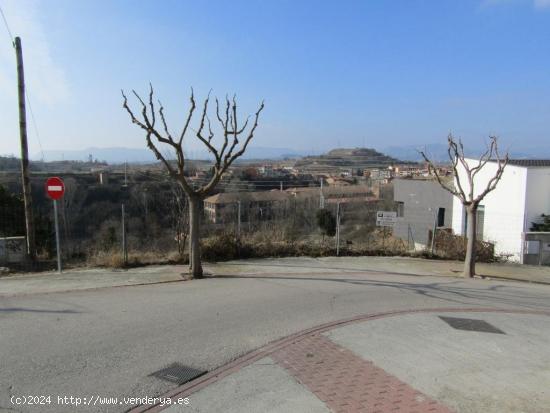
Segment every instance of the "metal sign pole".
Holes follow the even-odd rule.
[[[339,256],[340,238],[340,202],[337,202],[336,222],[336,255]]]
[[[126,233],[125,212],[125,206],[123,202],[121,209],[122,215],[122,224],[121,222],[122,230],[122,256],[124,265],[127,265],[128,261],[127,242],[126,237]]]
[[[54,212],[55,234],[56,241],[57,263],[58,273],[62,272],[61,260],[60,247],[59,228],[58,219],[58,215],[57,200],[53,200]]]

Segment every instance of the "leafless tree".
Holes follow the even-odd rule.
[[[476,250],[477,220],[477,212],[480,203],[488,193],[495,189],[502,176],[509,159],[508,152],[502,157],[499,151],[497,137],[491,136],[486,150],[474,164],[467,163],[463,143],[449,134],[448,139],[448,154],[454,177],[454,186],[444,182],[438,169],[423,150],[419,152],[427,163],[429,171],[433,173],[438,183],[446,190],[459,199],[466,210],[467,216],[467,243],[463,275],[472,278],[475,274]],[[494,174],[486,183],[485,187],[480,191],[475,191],[475,177],[490,161],[496,162],[497,168]],[[463,173],[461,179],[460,169]],[[466,183],[462,181],[465,177]]]
[[[254,115],[252,125],[248,128],[249,118],[241,125],[238,119],[236,98],[230,99],[226,97],[223,105],[215,98],[216,104],[215,114],[223,132],[221,147],[217,148],[213,142],[214,134],[208,114],[209,110],[210,93],[204,101],[199,119],[199,125],[196,131],[189,126],[196,108],[196,103],[193,91],[191,91],[189,110],[180,134],[173,136],[170,132],[165,117],[163,105],[159,101],[157,109],[153,100],[154,91],[151,84],[147,104],[133,89],[132,91],[141,106],[141,115],[139,119],[128,105],[128,99],[122,90],[123,107],[128,113],[133,123],[145,131],[146,143],[156,157],[165,167],[171,177],[176,180],[188,197],[189,205],[189,216],[190,236],[189,248],[190,276],[194,278],[201,278],[203,274],[200,249],[200,213],[203,200],[212,193],[224,174],[235,160],[244,154],[256,131],[260,114],[264,107],[263,101]],[[197,186],[188,180],[184,172],[186,163],[183,147],[184,137],[190,129],[194,132],[197,139],[205,145],[208,150],[214,157],[214,163],[212,176],[207,183]],[[175,164],[162,153],[159,144],[167,145],[173,152],[175,156]],[[160,118],[160,128],[155,125]]]

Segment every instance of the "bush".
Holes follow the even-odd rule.
[[[467,241],[466,237],[453,234],[450,230],[441,230],[436,232],[435,243],[434,247],[437,254],[442,258],[463,261],[465,258]],[[476,240],[476,262],[492,262],[496,261],[494,249],[494,244],[484,241]]]
[[[317,223],[322,232],[323,235],[331,236],[335,236],[336,232],[336,220],[331,211],[323,209],[318,210],[316,215]]]

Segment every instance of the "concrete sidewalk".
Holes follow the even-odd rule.
[[[214,274],[254,275],[259,272],[282,273],[309,273],[313,270],[320,273],[337,272],[351,272],[384,273],[417,276],[426,276],[461,277],[463,269],[463,262],[442,260],[432,260],[419,258],[367,256],[363,257],[324,257],[318,258],[300,257],[238,260],[218,263],[209,265],[209,270]],[[477,263],[476,268],[477,274],[481,277],[550,284],[550,266],[533,266],[508,263]]]
[[[418,312],[402,312],[330,326],[299,335],[236,361],[227,369],[222,368],[170,393],[173,399],[188,397],[188,404],[159,407],[144,406],[134,411],[199,412],[324,412],[475,413],[542,413],[550,411],[550,315],[533,311],[495,311],[479,309],[435,309]]]
[[[45,293],[114,287],[184,281],[181,274],[187,270],[187,266],[162,265],[164,266],[150,266],[120,270],[101,268],[92,268],[72,269],[65,271],[60,274],[56,272],[47,272],[11,275],[0,277],[0,295],[11,295]]]
[[[318,258],[302,257],[238,260],[218,263],[205,263],[205,273],[215,276],[234,276],[279,275],[286,274],[310,276],[350,273],[423,276],[460,277],[463,263],[454,261],[431,260],[402,257],[370,257],[328,257]],[[59,274],[55,272],[47,272],[11,275],[0,277],[0,295],[34,294],[77,290],[183,281],[182,275],[187,272],[187,265],[157,265],[125,269],[91,268],[71,269]],[[479,263],[477,267],[478,274],[490,278],[550,284],[550,267],[527,266],[512,264],[487,264]]]

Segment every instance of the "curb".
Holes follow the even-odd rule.
[[[475,313],[479,312],[519,314],[540,315],[550,316],[550,311],[520,310],[497,308],[470,307],[466,308],[442,307],[444,308],[430,308],[410,310],[401,310],[355,316],[350,318],[322,324],[318,326],[298,332],[286,337],[276,340],[246,354],[232,361],[170,391],[157,397],[165,399],[169,398],[174,399],[187,397],[191,394],[255,362],[288,345],[301,340],[311,334],[319,334],[335,328],[342,327],[350,324],[383,318],[410,314],[440,312],[470,312]],[[172,406],[169,405],[161,406],[159,402],[155,405],[142,405],[127,410],[128,413],[156,413]]]

